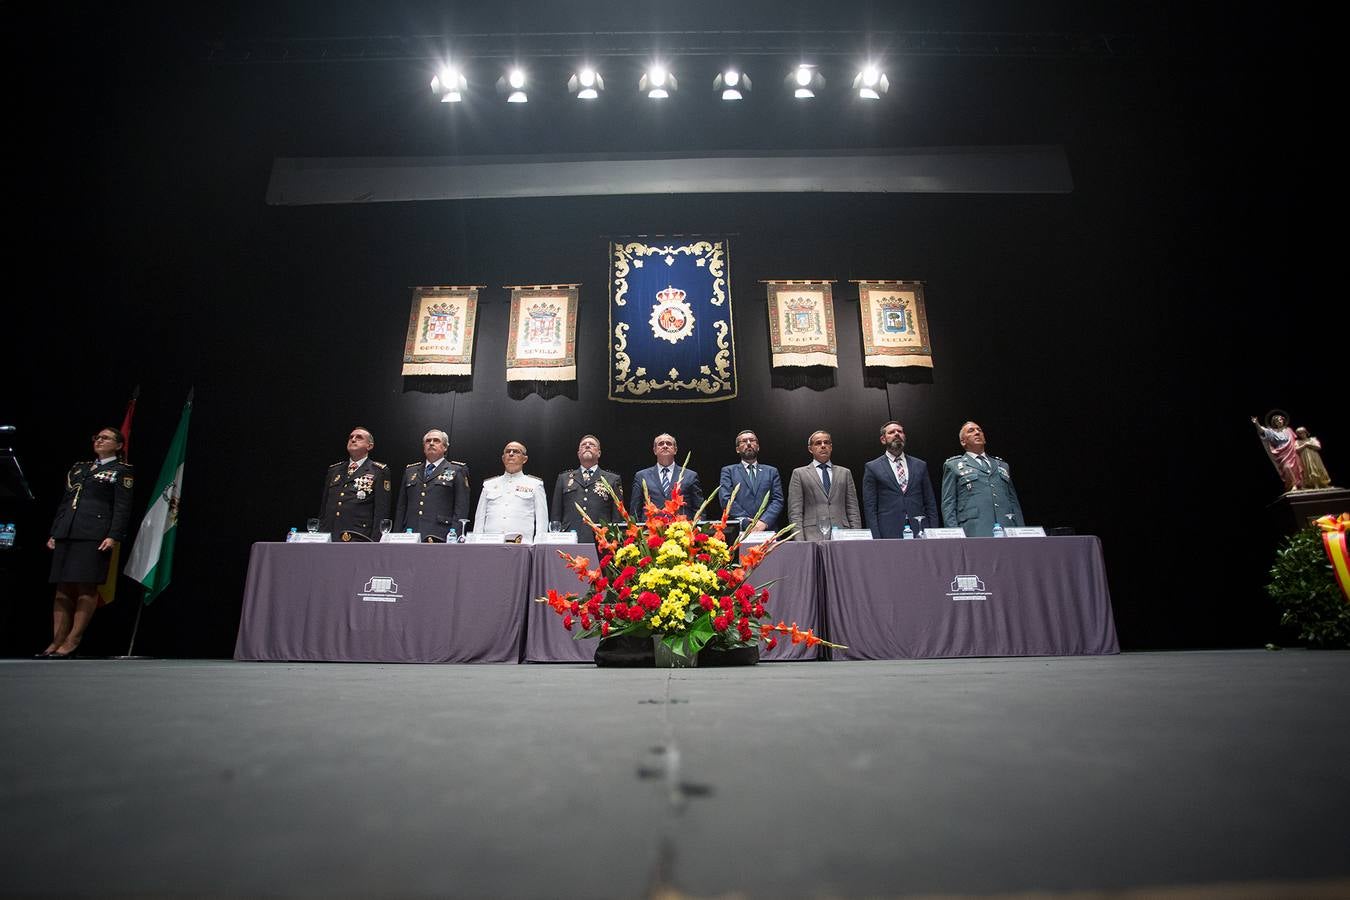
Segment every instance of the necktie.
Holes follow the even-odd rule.
[[[582,474],[583,482],[588,484],[591,478],[592,473],[590,469],[585,469]]]
[[[897,459],[895,464],[900,490],[903,492],[907,490],[908,481],[907,470],[903,463],[902,459]]]
[[[827,497],[829,493],[831,484],[830,467],[824,463],[819,463],[818,466],[821,472],[822,487]]]
[[[354,473],[357,468],[359,464],[356,462],[349,462],[348,473],[350,475]]]
[[[671,484],[670,469],[664,467],[661,471],[661,480],[663,491],[664,493],[669,494]]]
[[[748,467],[749,481],[752,491],[757,488],[757,464],[752,464]]]
[[[430,479],[435,471],[436,467],[435,463],[428,463],[425,468],[424,479]]]
[[[977,457],[982,470],[985,474],[989,474],[992,471],[988,459],[983,454]]]

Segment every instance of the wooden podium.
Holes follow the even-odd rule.
[[[1291,533],[1307,527],[1317,518],[1323,515],[1338,515],[1343,512],[1350,512],[1350,490],[1334,487],[1330,488],[1289,491],[1268,506],[1284,531]]]

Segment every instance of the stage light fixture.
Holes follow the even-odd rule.
[[[819,70],[816,66],[808,64],[800,64],[786,76],[785,83],[793,92],[793,96],[798,99],[811,99],[816,96],[816,92],[823,88],[825,81]]]
[[[462,102],[463,94],[467,88],[465,76],[458,68],[448,64],[441,67],[430,83],[433,94],[439,98],[440,102],[451,103]]]
[[[660,63],[651,66],[641,78],[639,84],[639,90],[653,100],[666,98],[678,89],[677,78]]]
[[[508,103],[528,103],[528,96],[526,91],[527,77],[523,69],[513,66],[508,72],[497,80],[496,87],[499,94],[505,96]]]
[[[741,100],[752,88],[751,80],[747,74],[735,69],[728,69],[715,77],[713,85],[715,92],[720,92],[722,99],[728,101]]]
[[[868,64],[860,71],[853,81],[852,88],[857,92],[860,99],[871,100],[879,100],[881,96],[888,92],[889,84],[886,74],[873,64]]]
[[[599,92],[604,90],[604,84],[602,76],[589,66],[585,66],[572,75],[568,82],[568,91],[580,100],[593,100],[598,98]]]

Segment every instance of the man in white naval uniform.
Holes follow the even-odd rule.
[[[546,532],[548,527],[548,501],[542,480],[521,471],[528,459],[525,446],[521,442],[511,441],[505,446],[502,456],[505,474],[484,481],[475,514],[473,528],[476,533],[499,532],[509,535],[519,533],[523,543],[532,543],[536,534]]]

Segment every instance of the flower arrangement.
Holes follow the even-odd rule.
[[[767,651],[777,646],[780,634],[795,644],[838,646],[793,623],[772,623],[768,610],[770,581],[756,588],[748,579],[753,570],[793,532],[790,525],[760,545],[741,547],[741,537],[729,545],[726,540],[728,511],[724,510],[720,520],[700,525],[698,520],[710,497],[691,519],[680,512],[683,503],[676,478],[669,501],[658,508],[644,489],[645,523],[638,523],[602,478],[600,484],[613,497],[624,521],[612,527],[593,522],[579,506],[582,516],[595,533],[599,563],[593,570],[589,558],[557,551],[586,587],[581,595],[551,590],[537,602],[547,602],[575,638],[620,636],[657,637],[671,654],[688,661],[706,646],[727,650],[764,644]],[[769,500],[766,496],[750,527],[759,521]]]
[[[1350,562],[1345,548],[1346,536],[1350,531],[1350,513],[1338,517],[1324,516],[1307,528],[1287,538],[1278,552],[1266,591],[1281,609],[1280,625],[1298,627],[1300,640],[1315,648],[1342,648],[1350,645]]]

